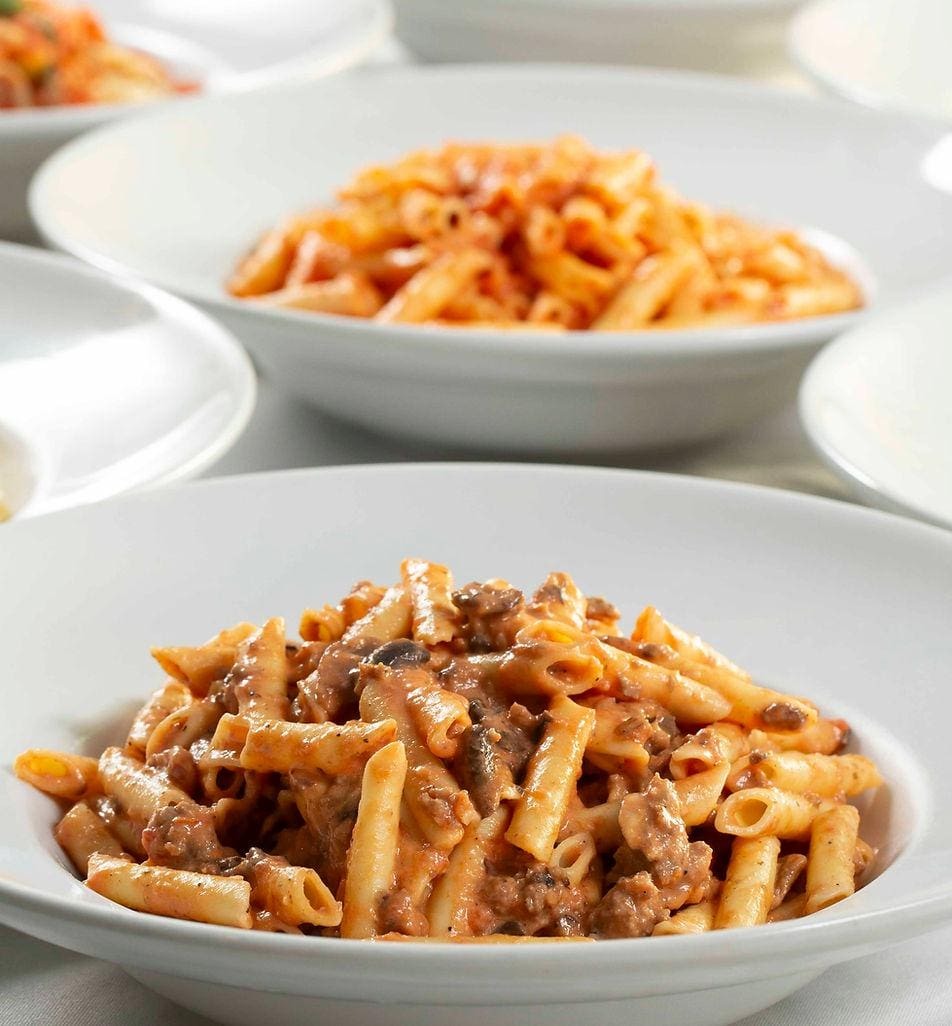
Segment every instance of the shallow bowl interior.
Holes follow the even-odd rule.
[[[227,451],[245,427],[255,404],[256,382],[253,367],[238,342],[211,319],[184,302],[152,288],[111,279],[74,261],[29,247],[0,243],[0,433],[2,485],[19,515],[34,515],[196,475]]]
[[[548,139],[562,133],[580,133],[602,148],[640,148],[655,156],[662,178],[689,197],[769,223],[820,230],[846,246],[840,251],[885,303],[943,275],[952,251],[952,181],[926,180],[922,163],[943,133],[936,127],[728,81],[683,74],[541,65],[532,67],[379,68],[257,95],[218,98],[165,111],[79,140],[47,164],[33,185],[32,208],[39,228],[52,242],[93,262],[127,270],[208,303],[233,305],[224,292],[224,279],[256,237],[288,214],[324,203],[361,167],[451,139],[504,140]],[[719,337],[715,331],[658,335],[644,332],[622,333],[615,342],[648,350],[680,349],[682,334]],[[792,325],[762,325],[726,335],[744,339],[817,334],[816,321]],[[917,237],[915,248],[894,245],[899,228]],[[203,157],[200,172],[187,157],[200,137]],[[354,333],[374,327],[341,320],[333,328]],[[506,332],[514,346],[527,343],[519,332]],[[301,317],[292,313],[268,312],[269,320]]]
[[[244,1024],[263,1011],[281,1023],[307,1022],[306,1015],[352,1013],[359,1023],[437,1022],[451,1004],[467,1026],[498,1005],[499,1022],[577,1022],[582,1001],[595,1022],[614,1014],[659,1014],[662,994],[672,1022],[722,1023],[776,1000],[830,965],[938,925],[950,915],[952,892],[945,869],[952,845],[952,797],[942,785],[948,696],[945,682],[952,641],[947,629],[952,537],[939,530],[844,505],[759,489],[623,472],[518,466],[432,465],[328,469],[209,482],[12,525],[0,553],[6,667],[0,760],[6,768],[19,749],[36,744],[98,750],[159,678],[148,659],[149,645],[197,641],[233,621],[287,615],[343,593],[356,577],[390,580],[401,557],[411,552],[450,563],[460,580],[503,574],[527,588],[556,566],[574,573],[584,589],[620,601],[627,622],[649,601],[741,662],[762,682],[816,699],[823,709],[851,719],[858,747],[878,759],[889,785],[868,809],[865,831],[882,849],[872,880],[851,899],[804,921],[698,937],[622,941],[571,949],[471,951],[422,945],[372,945],[231,931],[127,913],[85,890],[67,870],[48,832],[54,815],[48,802],[0,770],[0,814],[7,825],[0,854],[0,917],[44,938],[115,961],[192,1006]]]

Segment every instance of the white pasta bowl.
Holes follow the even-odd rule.
[[[135,490],[181,481],[204,472],[235,444],[250,419],[257,399],[254,367],[237,340],[205,314],[159,290],[113,279],[71,259],[32,247],[0,242],[0,502],[16,517],[38,516]]]
[[[766,222],[806,228],[834,261],[854,271],[873,303],[886,303],[948,274],[952,264],[952,195],[923,178],[921,164],[941,134],[937,128],[827,102],[819,103],[733,81],[681,74],[560,66],[374,69],[277,91],[184,104],[80,139],[49,161],[34,181],[31,204],[37,226],[51,243],[97,265],[150,280],[197,301],[237,332],[273,379],[334,414],[391,433],[465,446],[558,452],[667,445],[706,438],[739,426],[791,399],[805,362],[823,343],[856,319],[854,314],[723,329],[563,334],[387,324],[296,311],[265,309],[227,296],[223,282],[256,237],[286,216],[324,202],[361,167],[450,139],[538,140],[576,131],[603,148],[641,147],[656,158],[662,177],[686,196]],[[192,159],[199,138],[202,160]]]
[[[181,78],[196,82],[208,93],[240,91],[334,72],[361,59],[385,39],[392,18],[385,0],[272,0],[263,18],[261,5],[248,0],[194,4],[186,0],[97,0],[91,6],[114,41],[152,53]],[[137,105],[112,104],[0,110],[0,238],[24,237],[31,229],[26,200],[29,180],[45,158],[79,133],[137,111]]]
[[[952,355],[946,342],[949,320],[952,315],[952,296],[945,290],[878,317],[872,317],[834,342],[815,359],[802,380],[799,405],[801,423],[819,455],[844,480],[860,500],[884,509],[914,516],[952,528],[952,454],[948,443],[952,430],[952,411],[947,400],[952,373]]]
[[[436,465],[329,469],[217,480],[9,525],[0,548],[0,611],[5,628],[4,716],[0,726],[0,920],[49,941],[114,962],[175,1002],[234,1026],[345,1022],[366,1026],[601,1024],[620,1021],[715,1026],[758,1011],[811,981],[827,968],[948,922],[951,910],[952,797],[945,785],[952,536],[936,528],[829,501],[722,483],[593,469]],[[151,644],[200,640],[227,623],[296,612],[345,591],[356,577],[391,579],[400,558],[409,552],[448,562],[461,580],[504,574],[520,587],[532,586],[554,567],[570,570],[583,588],[618,600],[628,622],[649,601],[745,665],[763,683],[817,700],[823,711],[850,719],[856,748],[874,757],[887,783],[863,815],[863,835],[880,849],[869,880],[854,896],[813,917],[774,925],[694,936],[513,947],[361,942],[247,932],[146,916],[113,905],[81,886],[50,835],[58,814],[51,801],[14,779],[9,767],[18,751],[35,744],[94,753],[117,738],[156,676],[147,652]]]

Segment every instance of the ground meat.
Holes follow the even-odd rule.
[[[221,846],[216,832],[212,808],[189,801],[181,801],[156,810],[142,834],[142,842],[149,860],[153,864],[181,870],[208,873],[220,873],[223,864],[231,861],[236,855],[235,850]]]
[[[554,580],[550,579],[536,590],[533,595],[530,607],[542,607],[552,602],[561,604],[568,598],[564,584],[558,579],[564,579],[564,575],[558,574],[552,574],[549,578],[557,578]]]
[[[807,856],[799,853],[791,853],[781,857],[778,862],[774,888],[774,892],[771,904],[771,909],[777,908],[786,898],[807,866]]]
[[[470,699],[469,713],[473,724],[462,732],[455,768],[457,777],[470,796],[481,816],[488,816],[497,808],[504,794],[522,779],[528,759],[535,747],[542,725],[542,719],[517,703],[507,707],[485,690],[479,696]]]
[[[280,867],[285,867],[290,864],[286,858],[269,854],[259,847],[254,846],[249,848],[245,856],[237,859],[224,870],[224,875],[241,876],[249,880],[253,885],[260,866],[267,862]]]
[[[328,887],[335,893],[340,882],[359,803],[361,784],[361,772],[330,778],[293,770],[289,776],[291,789],[299,811],[314,840],[314,848],[317,861],[315,867]]]
[[[517,856],[516,864],[500,867],[489,867],[478,892],[478,902],[472,917],[474,932],[480,934],[498,932],[530,936],[539,935],[580,935],[586,933],[590,908],[586,892],[570,886],[560,874],[538,862]]]
[[[660,888],[666,905],[672,912],[687,904],[693,904],[709,898],[714,886],[714,880],[710,870],[713,854],[712,847],[701,841],[696,841],[689,844],[687,860],[673,872],[671,882]]]
[[[430,932],[427,917],[414,906],[410,893],[402,888],[388,893],[382,901],[380,909],[381,933],[393,932],[409,936],[425,936]]]
[[[238,703],[236,698],[234,681],[230,676],[222,680],[216,680],[210,686],[206,699],[221,707],[223,713],[238,714]]]
[[[377,648],[379,643],[372,639],[358,639],[349,642],[339,641],[328,645],[323,653],[315,670],[298,684],[298,704],[302,720],[317,723],[347,718],[349,710],[356,712],[356,699],[355,688],[362,660]]]
[[[287,644],[286,649],[287,676],[289,684],[296,684],[312,674],[317,668],[321,658],[328,645],[324,642],[304,642],[299,644]]]
[[[631,699],[619,700],[605,696],[593,703],[594,707],[617,704],[625,709],[625,719],[616,729],[620,737],[639,742],[649,755],[648,770],[653,773],[663,770],[667,766],[671,753],[685,740],[676,721],[666,708],[655,702],[647,699]],[[603,639],[610,642],[615,639]]]
[[[198,769],[190,751],[179,746],[172,747],[155,753],[147,759],[147,765],[153,768],[164,770],[170,783],[186,793],[193,796],[198,792],[200,781]]]
[[[543,583],[534,593],[527,607],[534,616],[546,619],[553,619],[570,622],[579,627],[584,627],[583,614],[586,600],[570,576],[561,572],[553,572],[548,575]]]
[[[687,862],[689,843],[687,833],[679,811],[679,799],[673,784],[656,774],[642,793],[629,794],[623,799],[619,813],[619,823],[626,843],[631,849],[641,852],[652,865],[659,884],[665,885],[681,874],[676,871]]]
[[[623,799],[619,815],[619,823],[626,843],[616,857],[615,875],[621,878],[637,876],[648,869],[666,907],[674,910],[689,902],[695,902],[706,897],[711,884],[710,864],[713,852],[704,842],[689,842],[687,832],[679,813],[679,800],[672,782],[655,775],[642,793],[630,794]]]
[[[494,588],[477,582],[473,582],[453,593],[452,598],[454,603],[460,611],[469,616],[478,617],[495,616],[513,611],[523,604],[523,594],[516,588]]]
[[[616,606],[602,597],[598,596],[591,596],[586,599],[586,607],[585,614],[587,620],[591,620],[607,622],[617,621],[620,616],[620,612]]]
[[[522,624],[524,609],[524,599],[521,592],[512,588],[497,588],[473,582],[453,594],[453,602],[464,617],[460,632],[468,651],[477,652],[503,651],[512,644],[516,632]]]
[[[420,783],[417,799],[419,806],[433,822],[442,827],[453,828],[460,824],[460,812],[459,803],[462,792],[448,788],[435,781],[428,784],[425,782],[433,767],[423,766],[417,772],[417,778]]]
[[[488,816],[498,807],[505,787],[513,782],[511,775],[496,754],[496,746],[501,737],[497,731],[480,723],[472,723],[460,736],[455,771],[461,786],[467,790],[476,809],[482,817]]]
[[[591,932],[598,938],[608,939],[613,938],[640,937],[651,933],[657,924],[669,916],[669,911],[662,894],[648,873],[643,871],[631,876],[623,877],[607,892],[593,912],[591,922]]]
[[[806,715],[801,709],[784,702],[775,702],[766,706],[760,713],[761,720],[766,727],[782,730],[796,730],[802,728],[806,722]]]

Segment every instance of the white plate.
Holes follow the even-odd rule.
[[[575,61],[662,66],[751,73],[775,64],[782,51],[786,21],[803,0],[452,0],[395,0],[397,34],[408,47],[427,60],[450,61]]]
[[[952,294],[946,291],[872,319],[830,345],[813,363],[804,378],[800,398],[801,420],[816,449],[862,499],[887,509],[912,514],[952,528],[952,337]]]
[[[199,311],[157,290],[113,281],[79,263],[32,248],[0,242],[0,486],[15,514],[30,516],[192,476],[213,464],[239,437],[254,407],[256,387],[250,360],[231,336]]]
[[[789,31],[789,49],[795,61],[824,88],[858,102],[877,107],[890,107],[935,117],[952,118],[952,61],[948,50],[952,36],[952,5],[946,0],[816,0],[794,17]]]
[[[361,60],[385,39],[393,18],[387,0],[270,0],[265,6],[258,0],[96,0],[91,5],[117,41],[153,52],[184,77],[202,82],[203,90],[213,93],[249,90],[334,72]],[[134,105],[95,105],[0,111],[0,238],[23,237],[31,229],[25,199],[30,177],[49,154],[82,131],[142,109]]]
[[[866,282],[873,298],[886,303],[952,273],[952,196],[923,179],[921,164],[940,136],[938,129],[829,102],[816,102],[743,82],[694,75],[568,66],[370,69],[277,91],[183,104],[79,139],[46,164],[32,186],[31,205],[38,227],[53,244],[108,269],[140,276],[200,302],[240,335],[276,380],[335,414],[387,431],[460,445],[556,452],[666,445],[717,435],[778,406],[794,395],[800,372],[819,346],[856,319],[852,314],[719,330],[543,335],[538,332],[379,325],[368,321],[258,308],[227,296],[222,283],[256,236],[288,214],[325,201],[362,166],[448,139],[543,139],[565,132],[582,132],[600,147],[641,147],[657,158],[662,177],[687,195],[764,221],[823,230],[816,238]],[[190,159],[196,137],[202,139],[202,161]]]
[[[952,658],[949,624],[952,534],[840,503],[718,482],[594,469],[435,464],[313,470],[208,481],[9,526],[0,549],[0,620],[5,628],[0,731],[0,919],[44,939],[118,963],[174,1001],[233,1026],[303,1026],[318,1022],[379,1026],[576,1026],[580,1023],[634,1022],[718,1026],[768,1006],[834,965],[947,922],[952,908],[952,793],[947,786],[948,667]],[[807,695],[853,724],[857,746],[875,757],[889,785],[864,813],[864,836],[880,847],[874,879],[848,900],[806,920],[721,934],[509,949],[375,944],[238,931],[129,913],[80,886],[49,833],[58,813],[52,802],[15,780],[7,767],[17,752],[32,744],[95,751],[121,736],[131,710],[158,678],[148,654],[150,644],[197,642],[231,621],[286,615],[345,591],[356,578],[392,579],[400,557],[410,553],[448,562],[462,581],[502,574],[525,589],[555,566],[575,574],[583,588],[619,601],[627,623],[647,601],[720,647],[767,684]]]

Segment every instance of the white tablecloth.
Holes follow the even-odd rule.
[[[209,1020],[191,1014],[152,994],[113,966],[59,949],[0,926],[0,1026],[208,1026]],[[747,1026],[952,1026],[952,933],[950,929],[829,971],[811,986],[764,1013],[744,1021]],[[258,407],[245,434],[208,476],[317,465],[447,459],[494,459],[506,455],[465,453],[385,439],[337,422],[261,383]],[[736,436],[689,450],[651,455],[626,453],[581,460],[568,454],[550,460],[650,469],[744,481],[847,499],[847,490],[812,453],[792,407]],[[772,83],[804,91],[811,88],[788,67],[781,66],[765,77]],[[383,62],[402,59],[399,49],[390,45],[380,57]]]

